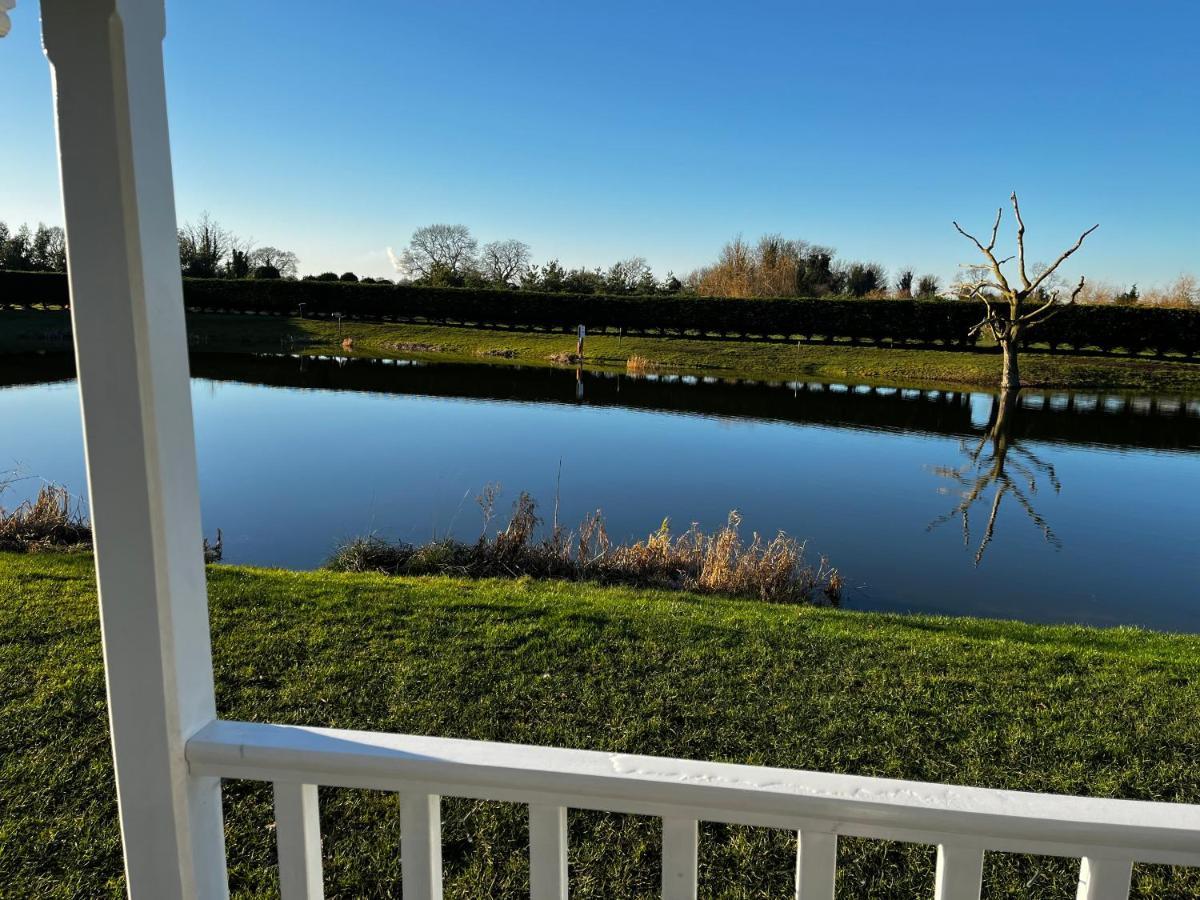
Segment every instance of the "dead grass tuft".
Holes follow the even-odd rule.
[[[0,551],[29,552],[53,548],[59,549],[91,546],[91,530],[84,516],[65,487],[44,483],[35,498],[22,503],[10,511],[0,506]]]
[[[541,521],[533,498],[525,491],[515,500],[508,523],[491,538],[488,532],[500,486],[488,485],[477,499],[484,516],[483,533],[473,545],[446,538],[419,547],[387,543],[375,537],[357,539],[339,548],[327,566],[338,571],[371,571],[403,575],[444,574],[477,577],[521,577],[552,578],[670,589],[753,598],[778,603],[840,602],[844,582],[823,557],[815,567],[806,561],[804,544],[781,532],[769,541],[755,533],[748,543],[740,535],[741,515],[732,511],[725,526],[708,535],[695,524],[679,535],[674,534],[667,519],[644,540],[618,544],[611,542],[600,510],[584,518],[576,532],[555,528],[549,536],[536,538]]]
[[[631,374],[644,374],[650,372],[656,372],[660,367],[659,363],[639,355],[635,355],[627,359],[626,368],[627,372]]]

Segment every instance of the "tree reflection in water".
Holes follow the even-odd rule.
[[[999,513],[1005,497],[1010,495],[1018,506],[1042,533],[1046,541],[1057,549],[1061,548],[1061,541],[1047,522],[1035,509],[1033,502],[1041,481],[1047,482],[1056,494],[1062,489],[1054,465],[1040,458],[1031,450],[1018,444],[1012,437],[1015,420],[1019,414],[1016,391],[1004,391],[993,398],[987,429],[977,444],[972,447],[970,441],[962,441],[960,445],[969,462],[959,467],[940,466],[933,468],[934,473],[953,482],[954,486],[946,489],[945,493],[956,493],[961,500],[954,508],[928,525],[927,532],[955,519],[961,520],[964,546],[969,549],[972,543],[970,514],[976,504],[990,502],[986,525],[974,556],[974,564],[978,566],[993,538]]]

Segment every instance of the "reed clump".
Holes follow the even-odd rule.
[[[90,550],[94,542],[92,528],[80,505],[64,486],[44,482],[34,498],[23,502],[9,510],[0,504],[0,551],[26,553],[50,551]],[[215,544],[204,538],[202,546],[205,563],[221,562],[223,553],[223,538],[221,530],[217,528]],[[16,479],[0,477],[0,495]]]
[[[23,502],[10,510],[0,506],[0,551],[27,552],[49,549],[83,548],[91,545],[92,533],[85,516],[64,487],[51,484],[43,484],[35,498]]]
[[[638,375],[657,371],[660,367],[659,363],[640,355],[635,355],[628,358],[626,364],[626,369],[628,373]]]
[[[437,574],[472,577],[520,577],[549,578],[667,589],[753,598],[776,603],[840,603],[844,582],[824,557],[814,565],[807,560],[803,543],[781,532],[769,540],[756,533],[747,542],[741,535],[739,513],[733,511],[723,528],[707,534],[696,523],[682,533],[674,533],[667,519],[643,540],[615,544],[608,534],[601,510],[585,517],[576,530],[566,530],[555,524],[540,538],[536,501],[525,491],[518,496],[506,526],[489,535],[498,489],[490,485],[477,499],[485,517],[483,531],[474,544],[444,537],[424,545],[387,542],[376,536],[355,539],[339,547],[326,566],[332,570],[407,575]]]

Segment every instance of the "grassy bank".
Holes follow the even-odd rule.
[[[640,357],[651,371],[771,380],[816,379],[921,387],[995,386],[999,374],[1000,358],[987,350],[963,351],[898,349],[822,344],[777,344],[733,341],[595,335],[588,337],[586,368],[625,371],[629,358]],[[192,314],[188,320],[194,348],[203,351],[345,353],[356,355],[552,365],[552,357],[574,352],[573,335],[408,324],[380,324],[242,315]],[[1200,363],[1140,358],[1066,355],[1030,351],[1022,357],[1022,375],[1027,386],[1174,391],[1200,391]],[[65,312],[33,310],[0,312],[0,353],[69,348],[69,320]],[[342,349],[346,339],[352,340],[353,350]]]
[[[1025,789],[1190,802],[1200,801],[1200,677],[1200,639],[1132,631],[1037,627],[1006,623],[849,613],[555,582],[463,581],[214,567],[210,572],[218,708],[227,717],[595,748]],[[0,800],[0,883],[17,896],[118,896],[121,862],[113,798],[95,601],[89,555],[0,555]],[[369,792],[322,790],[322,820],[329,896],[398,895],[398,818],[395,797]],[[527,897],[524,811],[514,806],[447,801],[443,814],[448,897]],[[657,897],[658,833],[654,821],[572,812],[572,897]],[[706,825],[702,833],[701,878],[712,897],[786,896],[795,852],[787,833]],[[274,891],[274,838],[269,787],[235,782],[225,789],[231,884],[237,896],[268,896]],[[844,839],[839,850],[842,896],[900,898],[932,895],[934,849]],[[1073,897],[1074,862],[988,854],[985,893],[989,897]],[[1200,873],[1141,865],[1135,869],[1135,896],[1185,898],[1200,893]]]

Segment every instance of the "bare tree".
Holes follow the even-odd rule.
[[[1020,390],[1018,351],[1024,334],[1076,301],[1085,284],[1083,276],[1065,303],[1059,303],[1060,293],[1050,280],[1059,266],[1080,248],[1085,240],[1099,225],[1095,225],[1083,232],[1074,245],[1066,250],[1052,263],[1030,278],[1026,269],[1025,229],[1015,191],[1011,199],[1017,226],[1017,271],[1020,286],[1012,287],[1001,268],[1015,257],[999,259],[994,252],[1004,207],[998,209],[989,242],[986,246],[977,238],[966,231],[955,221],[954,226],[959,233],[973,242],[987,261],[959,293],[965,298],[982,300],[986,308],[985,318],[971,330],[972,335],[986,328],[1001,348],[1003,356],[1000,390]]]
[[[480,256],[480,265],[483,275],[490,281],[496,284],[507,285],[513,284],[519,275],[527,271],[531,260],[531,251],[528,245],[518,240],[509,239],[491,242],[483,246]]]
[[[615,293],[631,293],[646,287],[647,283],[653,283],[653,277],[651,268],[644,257],[638,256],[616,262],[610,268],[605,277],[605,287]]]
[[[275,247],[267,246],[256,249],[252,255],[253,262],[256,269],[265,267],[274,269],[279,272],[280,276],[285,278],[297,276],[298,268],[298,257],[294,252],[282,250]]]
[[[414,230],[409,246],[392,261],[398,271],[412,278],[428,278],[438,271],[454,276],[460,275],[474,264],[478,244],[466,225],[434,224]]]

